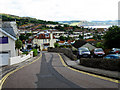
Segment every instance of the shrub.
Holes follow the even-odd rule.
[[[33,50],[33,57],[37,56],[38,54],[37,49],[33,49],[32,52]]]

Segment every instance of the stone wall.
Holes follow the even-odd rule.
[[[80,65],[82,65],[88,67],[96,68],[109,70],[114,71],[120,71],[119,69],[120,63],[120,59],[110,59],[96,58],[81,58],[80,61]]]
[[[65,55],[71,59],[72,60],[76,60],[77,58],[77,56],[73,54],[72,50],[68,48],[48,48],[48,52],[55,52],[60,53],[64,53],[64,55]]]

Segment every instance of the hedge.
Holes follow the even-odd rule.
[[[109,70],[114,71],[119,71],[120,61],[120,59],[110,59],[96,58],[81,58],[80,61],[80,65],[81,65],[89,67],[97,68]]]

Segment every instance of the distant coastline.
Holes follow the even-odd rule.
[[[108,28],[114,25],[103,25],[97,26],[99,25],[95,26],[84,26],[84,28]]]

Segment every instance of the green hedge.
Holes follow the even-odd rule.
[[[38,54],[37,49],[32,49],[33,53],[33,57],[37,56]]]
[[[85,59],[81,58],[80,65],[86,66],[89,67],[97,68],[109,70],[114,71],[119,71],[120,61],[120,59],[109,59],[95,58],[83,58]]]

